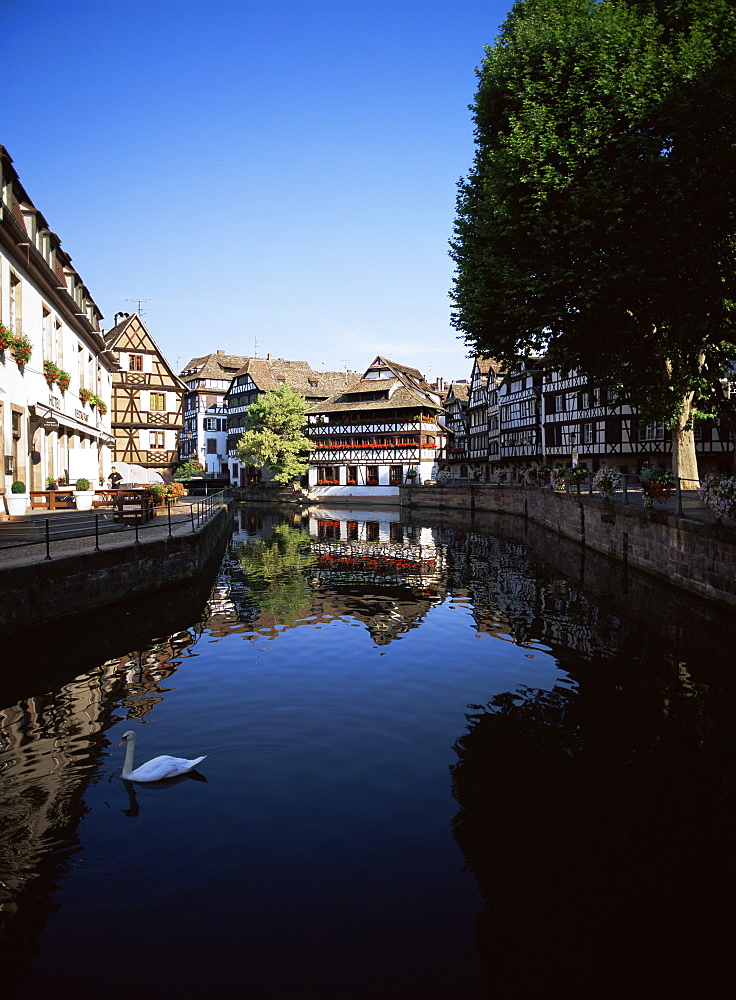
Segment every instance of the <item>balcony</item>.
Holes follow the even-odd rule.
[[[396,423],[380,423],[372,422],[349,424],[309,424],[304,431],[309,438],[341,436],[365,436],[373,434],[382,435],[392,433],[418,433],[422,431],[433,434],[443,429],[435,421],[425,420]]]

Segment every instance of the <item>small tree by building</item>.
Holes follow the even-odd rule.
[[[201,463],[195,459],[188,459],[178,467],[174,474],[174,479],[179,480],[184,480],[197,477],[203,477],[205,470]]]
[[[287,384],[267,393],[246,410],[245,431],[237,446],[236,451],[241,464],[268,468],[277,484],[285,485],[301,475],[308,469],[309,454],[314,445],[301,433],[305,424],[306,400]]]

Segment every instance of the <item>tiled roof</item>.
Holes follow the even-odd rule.
[[[371,400],[351,400],[349,395],[341,394],[333,397],[321,403],[317,403],[306,412],[315,414],[326,412],[355,411],[381,409],[395,409],[412,408],[415,412],[428,409],[441,410],[442,406],[421,394],[402,386],[393,393],[390,398]],[[376,383],[369,380],[368,384],[375,388]]]
[[[430,393],[439,396],[438,391],[429,385],[418,370],[401,365],[382,357],[378,356],[366,371],[383,366],[393,373],[393,377],[377,379],[359,378],[339,394],[311,408],[308,412],[313,413],[382,409],[411,408],[415,410],[427,409],[442,410],[441,402],[431,398]],[[381,394],[383,398],[373,399],[355,399],[356,395],[369,394]]]
[[[358,373],[350,372],[335,372],[315,371],[305,362],[282,359],[261,359],[251,358],[238,370],[237,375],[248,374],[259,389],[264,392],[274,389],[287,382],[296,391],[308,398],[327,398],[344,389],[346,385]]]
[[[236,372],[250,359],[246,356],[236,356],[214,353],[205,356],[194,358],[181,370],[180,377],[185,379],[194,375],[202,378],[229,379],[233,378]]]
[[[467,382],[452,382],[447,396],[451,395],[456,399],[462,401],[468,401],[470,387]]]

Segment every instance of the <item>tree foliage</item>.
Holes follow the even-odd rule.
[[[285,485],[306,471],[313,446],[302,434],[307,406],[305,399],[291,388],[289,383],[270,391],[246,409],[245,417],[245,430],[235,450],[241,463],[260,467],[265,466],[270,470],[276,482]]]
[[[174,479],[178,480],[182,479],[186,479],[203,476],[205,470],[203,465],[197,459],[188,459],[178,467],[174,474]]]
[[[736,415],[721,382],[736,352],[734,327],[736,212],[736,12],[729,0],[518,0],[481,65],[474,110],[476,153],[471,172],[460,184],[452,255],[456,265],[453,323],[474,351],[513,365],[518,356],[545,352],[550,368],[577,370],[621,387],[647,415],[685,426],[693,397],[732,426]]]

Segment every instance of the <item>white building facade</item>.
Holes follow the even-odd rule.
[[[6,150],[0,146],[0,360],[0,436],[3,442],[1,491],[8,493],[14,480],[23,482],[28,490],[46,490],[48,480],[88,478],[94,487],[108,473],[111,462],[111,375],[117,364],[106,348],[100,329],[101,314],[56,236],[28,197]]]
[[[308,412],[305,432],[314,446],[310,459],[308,485],[310,494],[321,499],[363,497],[385,502],[398,502],[400,485],[422,482],[435,477],[445,444],[444,412],[438,392],[425,381],[420,372],[378,356],[360,379],[338,395],[316,405]]]

